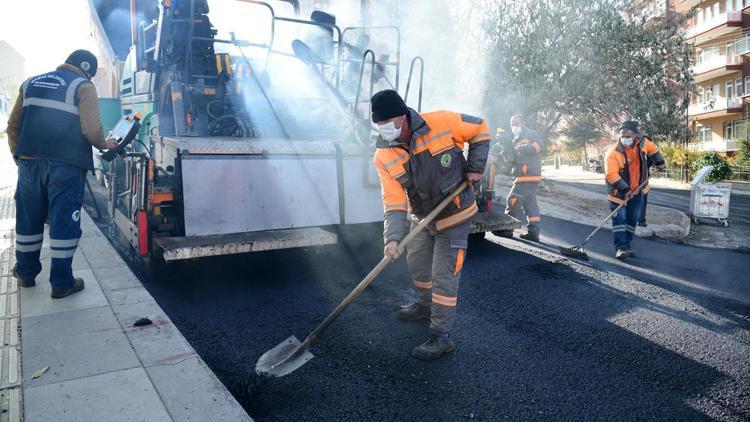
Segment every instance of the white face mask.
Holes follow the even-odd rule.
[[[522,127],[518,126],[512,126],[511,130],[514,135],[515,136],[519,136],[522,130]]]
[[[620,140],[621,143],[626,147],[630,147],[633,145],[634,139],[631,137],[622,137]]]
[[[392,141],[398,138],[401,134],[401,128],[396,128],[394,120],[384,124],[378,124],[377,128],[383,140],[388,141]]]

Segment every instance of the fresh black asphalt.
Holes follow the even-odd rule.
[[[602,419],[741,420],[750,418],[750,301],[745,300],[747,293],[748,255],[679,245],[651,239],[636,239],[634,267],[611,262],[610,232],[604,232],[591,243],[592,262],[582,266],[518,241],[488,236],[488,240],[472,241],[463,274],[455,333],[456,351],[438,361],[425,363],[409,357],[410,350],[427,337],[427,322],[402,323],[393,318],[397,308],[411,300],[410,280],[403,260],[390,267],[311,349],[316,357],[297,371],[281,379],[263,380],[253,373],[257,357],[294,333],[301,341],[380,259],[382,243],[375,228],[355,245],[272,252],[204,260],[168,266],[158,277],[140,272],[143,283],[206,362],[255,420],[395,420]],[[545,218],[543,224],[545,248],[555,252],[555,242],[573,244],[591,228]]]

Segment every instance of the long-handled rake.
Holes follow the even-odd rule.
[[[583,246],[613,217],[620,209],[628,203],[632,196],[629,196],[609,214],[605,218],[581,243],[571,247],[560,246],[559,249],[561,254],[565,256],[586,260],[590,259],[587,254],[583,249]],[[637,189],[639,191],[645,186],[648,181],[647,180],[641,183]]]

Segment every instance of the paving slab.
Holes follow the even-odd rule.
[[[24,391],[26,403],[26,419],[30,421],[41,421],[70,422],[93,421],[123,422],[142,421],[155,422],[172,420],[144,369],[140,367],[68,381],[29,388]]]
[[[73,260],[73,275],[84,278],[87,288],[65,299],[51,299],[49,238],[46,233],[41,254],[42,269],[34,288],[21,288],[11,273],[15,260],[15,213],[13,199],[16,173],[6,149],[0,155],[0,421],[155,421],[212,420],[251,421],[249,417],[189,344],[112,246],[86,212],[81,213],[82,237]],[[149,317],[155,323],[145,327],[133,327],[133,322],[142,317]],[[35,371],[49,367],[47,371],[37,378],[32,377]]]
[[[142,287],[142,283],[138,279],[124,263],[113,267],[102,268],[94,267],[93,270],[98,282],[105,294],[112,290],[122,289],[136,287]]]
[[[45,271],[38,277],[36,286],[32,288],[22,288],[20,293],[22,302],[22,317],[29,317],[90,308],[95,307],[107,306],[108,303],[96,280],[93,272],[89,269],[83,270],[74,270],[74,276],[83,278],[86,284],[84,290],[67,298],[54,300],[50,298],[51,290],[51,285],[46,279],[41,277]]]
[[[235,402],[229,393],[201,359],[193,357],[175,363],[152,366],[145,368],[154,384],[160,392],[170,413],[177,421],[233,421],[242,420],[247,417],[241,406]],[[216,403],[224,403],[229,401],[236,405],[216,407]]]
[[[23,363],[23,381],[26,388],[96,375],[142,366],[108,305],[100,307],[22,318],[23,336],[22,341]],[[44,375],[36,379],[32,379],[32,373],[46,367],[50,368]]]
[[[150,300],[130,304],[112,305],[115,315],[125,329],[125,333],[136,351],[144,367],[155,365],[179,362],[187,358],[197,356],[193,349],[154,300]],[[133,325],[139,318],[149,318],[153,324],[135,328]]]

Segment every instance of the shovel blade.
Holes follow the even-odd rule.
[[[307,349],[301,350],[302,343],[293,335],[281,343],[268,351],[260,357],[256,365],[256,373],[261,376],[274,378],[284,376],[294,371],[305,364],[315,356]]]

